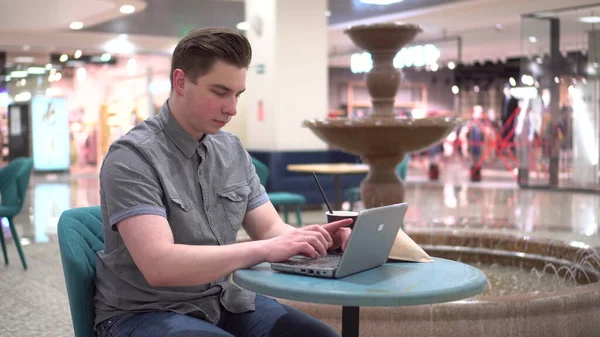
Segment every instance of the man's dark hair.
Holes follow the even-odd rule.
[[[173,73],[175,69],[181,69],[192,82],[196,83],[197,79],[211,70],[215,62],[218,60],[240,68],[248,68],[252,57],[252,51],[250,43],[245,36],[233,30],[226,28],[203,28],[189,31],[176,46],[172,57],[170,77],[171,81],[171,88],[173,88]]]

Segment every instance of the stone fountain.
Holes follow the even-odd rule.
[[[489,282],[487,292],[470,299],[438,304],[407,307],[366,307],[361,310],[361,330],[364,335],[381,337],[402,335],[427,337],[479,336],[551,337],[574,336],[597,336],[600,326],[600,257],[597,249],[578,242],[537,239],[526,236],[450,230],[433,231],[429,229],[414,230],[409,227],[406,233],[431,255],[471,263],[486,270]],[[367,209],[404,201],[404,186],[395,172],[395,167],[407,153],[424,149],[440,141],[459,125],[460,120],[456,118],[399,119],[393,112],[395,94],[399,86],[400,76],[393,66],[394,55],[420,32],[419,26],[407,24],[378,24],[353,27],[346,31],[357,46],[371,53],[374,67],[366,76],[367,87],[372,98],[372,110],[366,119],[338,118],[306,121],[305,125],[325,142],[347,152],[359,155],[370,167],[370,172],[361,184],[362,199]],[[316,317],[339,330],[341,326],[341,313],[338,306],[279,300]]]
[[[319,119],[305,121],[304,125],[309,128],[323,141],[346,152],[359,155],[364,162],[369,165],[369,172],[361,184],[361,195],[366,208],[371,208],[404,202],[404,185],[395,170],[406,154],[424,149],[442,140],[459,125],[460,119],[451,117],[442,117],[415,119],[398,118],[394,111],[395,96],[399,87],[401,79],[400,72],[393,67],[393,59],[400,49],[414,39],[421,30],[419,26],[410,24],[391,24],[359,25],[345,31],[358,47],[370,52],[373,62],[373,67],[366,75],[366,84],[372,100],[372,109],[367,117],[362,119],[344,118]]]

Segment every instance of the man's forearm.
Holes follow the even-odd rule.
[[[151,276],[146,276],[149,283],[154,286],[193,286],[212,282],[228,275],[238,269],[249,267],[265,261],[265,254],[261,242],[256,241],[219,246],[209,246],[172,244],[162,249],[157,250],[156,256],[153,260],[154,271]]]
[[[280,220],[276,221],[270,226],[268,228],[259,239],[260,240],[264,240],[273,238],[290,232],[295,230],[296,228]]]

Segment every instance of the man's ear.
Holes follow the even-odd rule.
[[[183,96],[184,92],[185,82],[185,73],[180,69],[175,69],[173,72],[172,76],[173,84],[173,89],[177,95],[182,96]]]

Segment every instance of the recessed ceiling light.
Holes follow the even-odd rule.
[[[29,74],[40,75],[45,74],[46,70],[44,67],[29,67],[28,66],[27,71]]]
[[[62,54],[59,59],[60,62],[66,62],[68,59],[68,55],[64,54]]]
[[[76,50],[74,54],[74,58],[77,59],[79,59],[82,55],[82,51],[80,50]]]
[[[73,23],[72,21],[69,27],[74,30],[79,30],[83,28],[83,23],[79,21],[74,21]]]
[[[401,2],[404,0],[361,0],[359,1],[366,4],[383,5],[388,5]]]
[[[528,38],[530,43],[535,43],[537,42],[537,38],[535,36],[531,36]]]
[[[112,57],[111,54],[107,53],[105,53],[101,55],[100,60],[104,62],[106,62],[110,61]]]
[[[245,21],[237,24],[236,27],[239,31],[240,30],[244,31],[249,29],[250,27],[249,23]]]
[[[135,12],[135,7],[132,5],[124,5],[120,7],[120,12],[123,14],[130,14]]]
[[[326,11],[325,14],[326,17],[330,17],[331,15],[331,11]]]
[[[587,23],[600,23],[600,16],[587,16],[585,17],[581,17],[578,19],[580,22]]]

